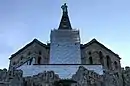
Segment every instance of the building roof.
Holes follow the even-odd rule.
[[[44,44],[38,40],[36,39],[34,39],[34,40],[19,50],[15,53],[11,55],[12,56],[8,59],[11,59],[17,55],[24,50],[30,46],[34,43],[36,43],[46,48],[49,48],[49,45]]]
[[[100,46],[108,51],[113,54],[120,59],[121,59],[118,54],[114,53],[113,51],[109,49],[99,42],[94,38],[95,39],[93,39],[89,42],[83,45],[82,43],[81,45],[81,49],[83,49],[89,46],[94,43],[96,43]]]

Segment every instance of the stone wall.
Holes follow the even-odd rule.
[[[104,74],[102,75],[100,75],[96,73],[93,71],[88,70],[82,66],[80,66],[77,72],[72,76],[71,80],[78,82],[71,85],[72,86],[130,86],[130,67],[126,67],[124,70],[122,67],[122,71],[121,73],[113,71],[104,71]],[[46,86],[44,85],[50,86],[54,86],[54,84],[56,81],[60,81],[62,79],[59,77],[60,76],[56,74],[52,71],[43,71],[43,72],[33,76],[25,77],[21,76],[23,75],[23,72],[20,70],[16,70],[12,71],[5,69],[1,70],[0,71],[0,86]]]
[[[72,78],[74,81],[77,81],[77,86],[101,86],[101,85],[103,82],[103,76],[101,75],[99,75],[93,71],[88,70],[85,68],[81,66],[80,66],[79,70],[76,72],[77,73],[73,75]]]
[[[46,72],[40,73],[37,75],[29,77],[25,77],[24,80],[24,86],[53,86],[54,82],[60,80],[59,76],[56,74],[55,75],[53,71],[50,71]]]
[[[7,71],[7,69],[2,69],[4,70],[0,70],[0,86],[23,86],[23,82],[22,71],[20,70],[11,71]]]
[[[104,80],[103,79],[105,86],[125,86],[123,85],[122,74],[117,72],[106,71],[104,74],[103,78]]]
[[[104,48],[102,48],[99,44],[95,43],[94,43],[89,46],[82,48],[81,51],[82,64],[102,64],[104,68],[104,69],[109,70],[120,71],[121,69],[120,59],[118,55],[115,55]]]
[[[60,79],[59,76],[52,71],[51,71],[40,73],[37,75],[32,76],[28,77],[23,77],[22,74],[23,74],[21,70],[8,71],[5,69],[1,70],[0,71],[0,75],[1,73],[0,77],[1,81],[0,79],[0,86],[43,86],[47,85],[49,86],[53,86],[53,84],[54,82],[59,80]]]
[[[12,55],[11,60],[10,58],[10,62],[9,69],[12,69],[14,66],[15,68],[23,64],[27,61],[29,62],[27,63],[28,65],[37,64],[45,64],[49,63],[49,50],[47,48],[40,45],[34,42],[34,43],[23,50],[22,51],[18,51],[19,53],[15,55]],[[32,59],[30,58],[34,58],[35,60],[34,64],[33,62],[32,64]]]

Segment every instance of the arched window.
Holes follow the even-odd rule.
[[[40,64],[41,64],[41,57],[38,57],[37,63]]]
[[[89,51],[88,54],[91,55],[91,51]]]
[[[115,69],[118,69],[118,64],[115,60],[114,65],[115,65]]]
[[[13,62],[13,65],[17,64],[15,63],[17,62]]]
[[[103,66],[104,64],[103,55],[101,51],[99,53],[100,62]]]
[[[93,60],[92,57],[89,57],[89,63],[92,64],[93,64]]]
[[[111,60],[109,56],[107,54],[106,59],[107,57],[107,63],[106,61],[107,65],[107,68],[110,69],[111,67]]]
[[[29,55],[32,53],[29,51],[28,54]]]
[[[39,51],[39,55],[43,54],[41,53],[43,52]]]
[[[21,61],[23,58],[23,56],[21,56]]]
[[[29,60],[29,65],[31,65],[33,60],[33,58]]]

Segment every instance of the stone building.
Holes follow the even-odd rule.
[[[61,80],[65,80],[69,82],[70,79],[71,80],[75,83],[71,83],[71,85],[64,85],[67,86],[130,86],[129,83],[130,78],[129,76],[130,72],[130,68],[126,66],[126,69],[122,69],[121,66],[120,62],[121,58],[115,53],[106,47],[95,39],[93,39],[89,42],[85,44],[81,44],[80,41],[80,37],[79,30],[75,29],[72,28],[71,25],[68,14],[67,6],[65,3],[62,7],[63,11],[61,21],[58,28],[51,31],[50,39],[50,43],[46,44],[43,43],[36,39],[35,39],[24,47],[15,53],[11,55],[12,56],[8,59],[10,60],[9,68],[7,71],[6,69],[0,70],[0,86],[55,86],[55,84],[60,86],[64,86]],[[55,83],[57,82],[58,84]]]

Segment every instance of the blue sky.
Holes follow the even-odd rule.
[[[4,67],[8,68],[9,61],[8,59],[11,55],[31,41],[35,38],[36,38],[45,43],[50,40],[50,30],[56,28],[57,30],[61,17],[61,12],[62,14],[61,8],[60,8],[64,1],[65,0],[0,0],[0,40],[1,38],[0,45],[0,68],[4,68]],[[93,38],[95,38],[100,42],[109,48],[116,53],[122,58],[121,62],[122,66],[126,66],[126,65],[130,66],[129,60],[130,54],[129,56],[130,50],[129,52],[130,46],[130,4],[130,0],[68,0],[67,2],[69,10],[69,15],[71,23],[73,28],[76,28],[80,30],[80,34],[82,43],[86,43],[92,39]]]

